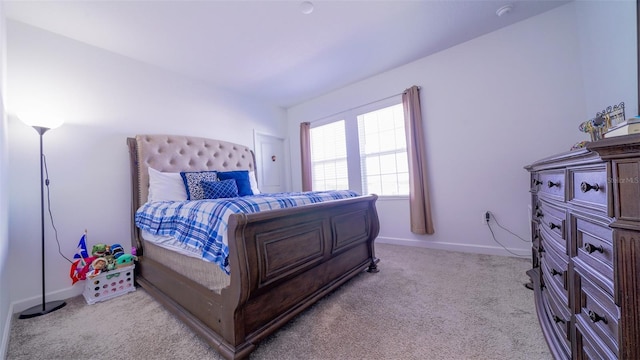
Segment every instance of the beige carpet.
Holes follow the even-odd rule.
[[[552,359],[536,319],[532,292],[522,285],[529,280],[525,274],[530,261],[515,258],[470,254],[378,244],[375,253],[381,260],[378,274],[362,273],[306,311],[261,343],[251,355],[251,359],[461,359],[528,359]],[[139,290],[102,303],[87,305],[82,297],[71,298],[65,308],[42,317],[22,320],[13,318],[7,359],[222,359],[219,355],[153,300],[143,290]]]

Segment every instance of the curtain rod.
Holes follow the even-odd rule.
[[[374,101],[354,107],[347,109],[328,115],[322,117],[309,122],[311,124],[340,114],[373,104],[377,102],[383,101],[403,94],[406,90],[404,91],[396,94],[390,95],[384,98],[379,99]],[[420,88],[422,87],[418,86],[418,90],[422,89]]]

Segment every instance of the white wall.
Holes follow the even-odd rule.
[[[299,122],[310,121],[401,92],[412,85],[421,85],[421,97],[435,234],[428,236],[412,234],[409,229],[409,200],[380,200],[377,205],[381,223],[379,241],[427,247],[495,254],[508,254],[493,240],[489,230],[482,220],[485,210],[490,210],[501,224],[525,239],[529,239],[528,205],[530,201],[528,173],[522,167],[533,161],[555,153],[569,150],[574,143],[588,138],[578,131],[578,124],[594,116],[593,108],[601,108],[614,103],[586,104],[584,76],[594,75],[582,72],[583,49],[580,31],[586,26],[577,16],[575,4],[569,4],[548,12],[334,92],[288,109],[289,133],[291,145],[299,143]],[[530,245],[493,225],[498,240],[515,253],[530,256]],[[300,159],[298,149],[292,145],[293,190],[300,190]],[[622,31],[635,50],[635,19],[630,26],[618,23],[610,31],[619,35]],[[626,80],[624,94],[633,99],[636,80],[634,76]],[[601,26],[602,22],[594,22],[591,26]],[[606,84],[612,89],[617,85]]]
[[[9,260],[9,249],[8,214],[9,210],[8,199],[8,160],[7,137],[7,121],[5,105],[6,89],[5,85],[6,81],[6,31],[4,9],[4,4],[0,1],[0,358],[5,358],[8,345],[11,315],[11,301],[9,289],[10,287],[9,281],[10,277]]]
[[[191,135],[222,139],[253,147],[253,130],[284,137],[286,133],[285,110],[220,90],[149,65],[17,22],[9,20],[7,37],[8,109],[11,113],[27,102],[30,108],[42,108],[45,113],[60,116],[66,124],[45,134],[44,143],[51,183],[51,205],[62,251],[68,258],[73,256],[78,241],[84,230],[88,229],[89,243],[121,243],[127,249],[130,245],[130,201],[129,164],[126,137],[141,133],[166,133]],[[11,273],[21,275],[12,277],[11,299],[16,302],[15,311],[20,311],[40,302],[40,233],[39,152],[37,132],[10,115],[8,127],[9,141],[9,189]],[[47,300],[80,294],[82,283],[70,288],[69,263],[57,254],[55,236],[46,214],[46,275]]]
[[[636,1],[630,0],[606,1],[579,0],[575,5],[577,15],[581,54],[580,59],[584,82],[584,87],[588,118],[592,118],[608,106],[624,102],[627,118],[638,115],[637,80],[637,60]]]

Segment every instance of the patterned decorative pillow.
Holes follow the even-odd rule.
[[[238,188],[238,192],[240,196],[254,195],[253,190],[252,192],[249,176],[249,171],[245,170],[241,170],[237,171],[217,172],[218,179],[223,180],[234,179]]]
[[[217,181],[218,179],[216,171],[200,171],[196,172],[179,172],[182,178],[184,183],[187,195],[187,200],[199,200],[204,199],[204,193],[201,184],[202,181]]]
[[[238,197],[238,190],[235,179],[228,179],[230,180],[212,181],[202,181],[201,184],[204,194],[204,198],[208,199],[229,198]]]

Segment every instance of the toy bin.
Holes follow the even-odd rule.
[[[97,302],[104,301],[130,292],[135,291],[134,280],[134,272],[135,264],[133,265],[101,273],[97,276],[92,278],[87,277],[83,295],[88,304],[93,304]]]

